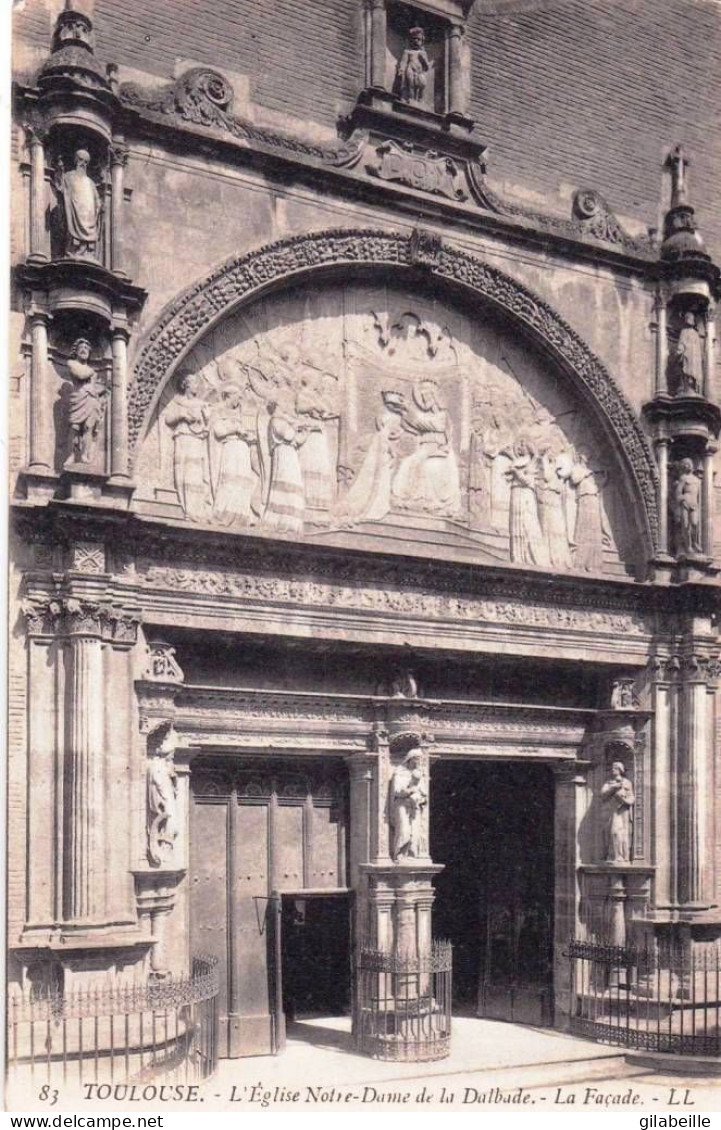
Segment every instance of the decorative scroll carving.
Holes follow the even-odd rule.
[[[314,158],[330,165],[341,166],[351,165],[360,158],[367,136],[360,132],[348,142],[327,146],[318,145],[259,126],[233,113],[233,91],[227,80],[217,71],[202,67],[187,71],[174,82],[156,90],[148,90],[135,83],[122,83],[119,93],[121,101],[128,107],[170,120],[218,130],[241,142],[254,142],[301,156]]]
[[[470,163],[467,167],[468,180],[475,200],[483,207],[504,217],[514,217],[531,222],[539,229],[557,233],[578,239],[590,238],[612,244],[624,251],[649,257],[655,254],[655,247],[651,237],[637,238],[630,236],[621,226],[606,201],[595,189],[584,189],[577,191],[573,199],[571,219],[566,219],[537,211],[507,200],[491,188],[480,164]]]
[[[439,277],[464,286],[500,306],[525,323],[589,391],[610,422],[618,447],[630,464],[643,499],[650,535],[656,537],[656,466],[641,428],[610,376],[571,328],[536,296],[494,268],[468,254],[442,245],[436,236],[416,233],[410,238],[385,233],[363,232],[326,232],[286,241],[227,263],[204,282],[193,287],[168,308],[152,332],[141,353],[129,397],[129,425],[131,444],[135,446],[148,410],[158,393],[158,374],[167,373],[191,345],[201,329],[239,301],[274,279],[285,280],[296,272],[313,266],[361,263],[407,267],[418,261],[431,266]],[[590,561],[598,561],[598,537],[594,538]]]
[[[164,641],[154,640],[148,644],[148,659],[143,674],[145,680],[169,683],[184,683],[184,674],[175,657],[176,649]]]
[[[371,150],[365,166],[368,173],[385,181],[394,181],[431,194],[440,195],[452,200],[463,201],[469,198],[461,168],[453,159],[431,150],[426,150],[410,142],[400,144],[388,139]]]

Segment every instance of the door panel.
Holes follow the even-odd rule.
[[[191,775],[193,798],[191,821],[191,933],[193,952],[209,952],[219,957],[222,989],[220,1047],[221,1056],[271,1054],[283,1047],[285,1022],[282,1007],[282,933],[280,892],[301,892],[306,888],[346,888],[347,776],[345,765],[337,760],[313,761],[217,761],[201,761]]]

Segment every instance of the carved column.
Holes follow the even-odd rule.
[[[128,476],[127,386],[127,357],[128,331],[123,327],[115,327],[112,332],[112,378],[111,411],[111,477],[126,480]]]
[[[705,327],[706,325],[705,348],[704,385],[704,395],[711,400],[715,399],[714,377],[715,315],[715,307],[710,303],[706,310]]]
[[[461,24],[452,24],[447,32],[449,77],[448,90],[449,90],[448,109],[449,114],[462,116],[466,113],[465,94],[463,68],[463,41],[464,29]]]
[[[386,53],[387,23],[386,0],[371,0],[370,10],[371,14],[371,41],[370,45],[371,63],[370,83],[373,88],[384,91],[386,84]]]
[[[66,602],[70,657],[70,685],[67,745],[67,793],[65,835],[66,839],[64,914],[70,922],[90,924],[100,919],[104,911],[103,891],[105,870],[103,771],[104,745],[103,720],[104,685],[99,611],[97,606],[83,605],[74,600]]]
[[[567,1016],[570,1008],[571,985],[568,960],[565,954],[569,939],[578,934],[577,909],[579,901],[578,878],[578,867],[580,860],[578,833],[587,806],[587,772],[589,764],[586,760],[554,764],[555,785],[554,830],[555,880],[554,947],[554,980],[556,1003],[560,1013]]]
[[[674,764],[673,751],[672,721],[674,716],[672,675],[674,668],[670,657],[656,657],[650,661],[650,689],[653,720],[652,792],[654,808],[652,861],[656,868],[656,906],[661,907],[667,906],[674,900],[675,880],[672,848],[673,838],[673,813],[672,798],[675,791],[673,781]]]
[[[32,349],[29,434],[29,464],[31,471],[52,471],[54,462],[51,395],[48,385],[48,326],[50,319],[49,312],[32,306],[29,315]]]
[[[30,158],[30,205],[29,248],[28,259],[35,261],[45,261],[49,260],[45,221],[46,200],[45,195],[45,132],[34,126],[26,126],[26,135]]]
[[[656,297],[655,307],[656,319],[656,358],[655,389],[656,395],[667,393],[668,342],[667,317],[666,303],[660,292]]]
[[[27,635],[27,695],[29,704],[27,742],[27,865],[26,931],[51,927],[58,917],[55,861],[62,845],[56,822],[56,791],[62,788],[62,779],[56,759],[56,716],[58,693],[58,671],[55,636],[56,616],[61,608],[52,602],[39,604],[27,602],[24,607]]]
[[[122,267],[122,217],[124,186],[124,169],[127,162],[128,151],[122,138],[115,138],[109,152],[111,179],[110,253],[110,269],[117,274],[124,274]]]
[[[709,777],[710,729],[709,695],[707,685],[709,666],[707,657],[697,654],[686,656],[682,664],[682,683],[678,770],[678,818],[676,840],[678,887],[678,902],[691,908],[702,908],[708,905],[706,897],[708,796]]]
[[[350,884],[356,890],[360,879],[359,867],[370,862],[371,857],[371,844],[373,828],[374,792],[374,780],[377,775],[377,758],[364,754],[355,754],[347,759],[350,782]]]
[[[713,558],[714,540],[713,507],[714,503],[714,461],[717,449],[714,444],[709,443],[703,455],[702,500],[701,512],[702,516],[702,537],[701,541],[704,553],[709,557]]]
[[[659,518],[658,533],[658,553],[666,556],[669,552],[669,509],[668,476],[670,438],[666,437],[660,437],[655,442],[656,455],[658,467],[658,514]]]

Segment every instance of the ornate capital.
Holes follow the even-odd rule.
[[[23,123],[23,129],[25,133],[26,142],[29,147],[38,146],[44,146],[48,136],[48,130],[39,122],[27,121]]]
[[[142,619],[140,613],[113,606],[101,608],[102,638],[118,645],[133,646],[137,641],[137,633]]]
[[[125,142],[118,140],[114,140],[108,150],[108,161],[110,166],[120,166],[125,167],[127,163],[129,154],[129,148]]]
[[[21,601],[20,607],[21,612],[25,620],[26,630],[29,637],[51,637],[56,634],[62,612],[61,601],[49,599],[28,598]]]
[[[100,637],[102,633],[102,621],[104,610],[101,604],[96,602],[82,601],[75,598],[67,598],[63,601],[65,630],[69,636],[95,636]]]

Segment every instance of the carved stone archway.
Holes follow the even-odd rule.
[[[368,229],[359,230],[333,229],[286,239],[240,256],[233,257],[169,302],[141,344],[129,393],[128,421],[131,462],[168,379],[198,340],[237,307],[311,276],[319,279],[350,268],[391,270],[398,281],[419,271],[446,285],[449,291],[462,291],[503,312],[569,377],[591,405],[627,470],[640,504],[649,552],[656,548],[658,531],[657,474],[653,455],[634,412],[605,367],[569,325],[546,302],[516,280],[476,256],[450,246],[433,234],[416,230],[411,235]]]

